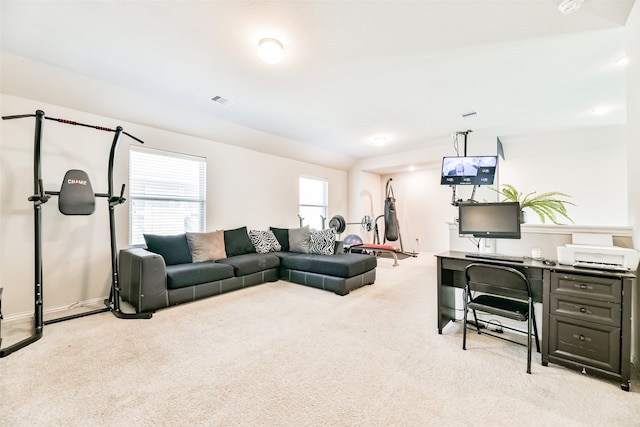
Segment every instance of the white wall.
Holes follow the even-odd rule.
[[[112,128],[122,126],[125,131],[144,141],[146,147],[202,156],[207,158],[207,230],[228,229],[246,225],[251,229],[266,229],[270,226],[298,227],[298,177],[302,175],[319,177],[329,180],[330,217],[338,213],[348,216],[346,172],[262,153],[162,130],[93,115],[41,102],[0,94],[1,115],[33,114],[40,108],[48,116]],[[34,279],[33,204],[26,199],[33,193],[33,162],[34,118],[0,121],[0,286],[4,288],[2,313],[6,317],[32,313]],[[44,306],[47,311],[70,305],[78,301],[98,300],[108,296],[111,274],[107,199],[97,198],[96,213],[85,217],[61,215],[57,208],[57,197],[53,198],[42,207],[43,216]],[[81,169],[89,172],[94,192],[107,193],[107,164],[113,133],[45,120],[42,165],[42,174],[45,190],[58,191],[65,172],[70,169]],[[120,140],[114,176],[114,192],[118,192],[123,183],[128,185],[128,168],[129,146],[140,144],[124,135]],[[117,239],[119,248],[128,247],[128,203],[116,207]]]

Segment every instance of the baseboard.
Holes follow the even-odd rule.
[[[109,297],[107,296],[81,301],[74,302],[74,303],[61,306],[47,308],[43,310],[43,315],[46,319],[50,315],[55,314],[59,314],[66,311],[71,312],[80,310],[93,305],[103,304],[103,301]],[[4,316],[3,323],[8,323],[14,321],[18,321],[32,318],[34,314],[33,310],[28,312],[25,312]]]

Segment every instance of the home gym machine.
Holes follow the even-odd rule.
[[[69,120],[46,117],[43,111],[37,110],[35,114],[4,116],[3,120],[17,119],[35,117],[33,186],[35,192],[27,199],[33,203],[34,217],[34,251],[35,258],[34,279],[34,323],[32,335],[6,348],[0,350],[0,359],[42,338],[44,325],[93,314],[109,311],[119,318],[126,319],[137,319],[150,318],[152,313],[123,313],[120,307],[120,290],[118,280],[117,250],[114,207],[125,203],[124,193],[125,185],[123,184],[119,195],[113,195],[113,172],[117,146],[122,133],[141,143],[144,142],[127,133],[119,126],[115,129],[85,124]],[[58,197],[58,208],[63,215],[92,215],[95,210],[95,197],[106,198],[108,202],[110,234],[111,260],[111,286],[109,298],[104,300],[105,307],[94,310],[45,321],[43,317],[43,258],[42,253],[41,210],[43,205],[48,202],[52,195]],[[81,170],[73,169],[66,172],[60,191],[45,191],[43,185],[41,159],[43,127],[44,120],[51,120],[66,124],[81,126],[114,133],[110,151],[108,166],[108,193],[94,193],[87,173]]]

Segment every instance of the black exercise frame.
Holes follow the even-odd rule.
[[[110,311],[118,318],[127,319],[149,319],[153,313],[123,313],[120,307],[120,290],[118,280],[117,248],[114,207],[125,202],[124,194],[125,184],[123,184],[119,196],[113,196],[113,171],[118,142],[122,133],[141,143],[145,142],[124,131],[120,125],[113,129],[99,126],[89,125],[70,120],[47,117],[42,110],[37,110],[35,114],[3,116],[2,120],[18,119],[30,117],[35,117],[34,153],[34,194],[27,199],[33,203],[34,213],[34,247],[35,253],[34,282],[34,323],[32,335],[6,348],[0,350],[0,359],[42,338],[44,325],[103,312]],[[90,311],[58,318],[45,322],[43,318],[43,287],[41,222],[41,207],[53,196],[60,196],[60,191],[45,191],[43,187],[41,157],[43,126],[45,119],[67,124],[92,128],[103,131],[114,132],[109,158],[108,169],[108,193],[95,193],[94,196],[108,199],[111,252],[112,281],[109,298],[104,300],[105,307]]]

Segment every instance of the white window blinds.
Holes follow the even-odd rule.
[[[143,234],[154,234],[167,235],[178,234],[188,231],[202,233],[205,229],[205,189],[206,159],[192,156],[136,147],[130,147],[129,220],[129,243],[133,245],[145,243]]]

